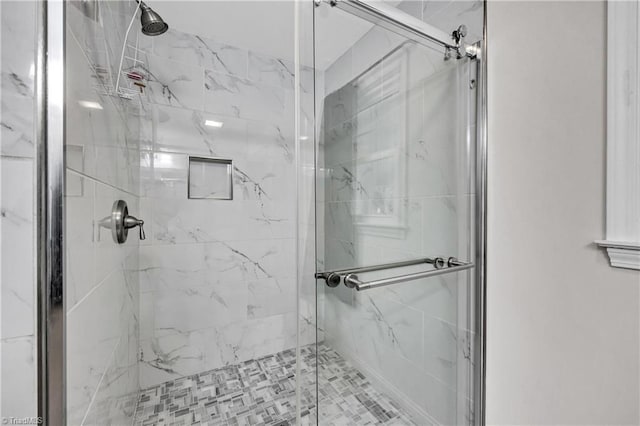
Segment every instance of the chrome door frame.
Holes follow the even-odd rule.
[[[37,318],[37,413],[45,425],[65,425],[66,421],[65,316],[64,289],[64,147],[65,125],[64,109],[65,95],[65,2],[61,0],[40,0],[37,4],[37,28],[35,101],[36,105],[35,119],[37,154],[36,222]]]

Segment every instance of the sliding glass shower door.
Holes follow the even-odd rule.
[[[472,424],[474,415],[473,386],[475,331],[475,248],[476,219],[475,122],[477,95],[477,63],[475,56],[413,37],[407,38],[399,26],[369,23],[366,8],[348,7],[360,17],[324,3],[315,11],[316,45],[316,121],[319,128],[317,171],[317,356],[318,416],[319,424]],[[351,27],[352,46],[338,54],[325,45],[334,26]],[[466,35],[465,28],[459,28],[459,37]]]

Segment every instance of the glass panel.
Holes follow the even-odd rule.
[[[324,66],[316,71],[316,94],[319,98],[316,120],[321,132],[318,145],[316,234],[319,271],[329,271],[430,257],[454,258],[464,261],[474,261],[474,144],[475,62],[467,59],[445,59],[445,51],[406,40],[399,35],[324,4],[316,10],[316,63]],[[472,272],[464,271],[359,292],[341,284],[333,288],[318,281],[318,409],[319,423],[380,424],[469,424],[473,422],[471,377],[473,363]],[[357,274],[361,282],[430,270],[434,267],[424,264]],[[330,38],[318,36],[346,27],[353,29],[347,51],[332,49]]]
[[[313,138],[307,138],[306,152],[294,139],[297,71],[294,55],[294,2],[182,1],[146,1],[169,25],[168,32],[152,37],[142,34],[136,1],[85,0],[67,2],[67,227],[67,322],[68,424],[294,424],[296,415],[297,343],[315,344],[315,326],[298,327],[298,319],[315,318],[315,293],[311,291],[306,307],[298,309],[299,275],[306,255],[306,281],[315,283],[315,251],[298,251],[298,227],[296,179],[302,159],[313,161]],[[141,242],[137,230],[130,229],[126,243],[116,245],[109,230],[113,202],[126,200],[129,213],[143,220],[147,238]],[[313,216],[313,192],[306,192],[307,216]],[[217,170],[209,169],[211,158],[229,160]],[[189,179],[190,158],[206,159],[198,167],[192,164],[193,176]],[[193,196],[233,198],[224,201],[189,198]],[[308,187],[313,187],[313,172],[307,172]],[[312,86],[306,86],[306,98],[312,99]],[[306,218],[306,234],[314,233]],[[306,85],[314,79],[307,69]]]
[[[130,424],[137,403],[138,379],[139,277],[139,236],[135,229],[129,230],[126,242],[120,243],[114,240],[112,227],[115,223],[112,213],[115,201],[122,200],[127,203],[129,214],[151,222],[147,216],[141,216],[139,148],[138,137],[139,125],[137,105],[105,95],[102,85],[111,71],[109,65],[114,59],[106,52],[117,52],[122,45],[124,32],[120,26],[108,27],[107,22],[123,23],[125,13],[131,13],[127,2],[113,2],[108,3],[70,2],[66,9],[66,135],[65,139],[66,181],[65,203],[66,225],[64,238],[66,254],[65,287],[67,314],[66,322],[67,424]]]

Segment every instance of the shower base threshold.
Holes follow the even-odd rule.
[[[139,426],[164,425],[296,425],[296,359],[295,348],[278,353],[166,382],[140,392],[134,425]],[[318,410],[322,425],[414,425],[410,418],[403,414],[398,404],[374,388],[364,375],[328,346],[322,344],[317,347],[320,366],[318,383],[319,409],[316,405],[316,345],[301,347],[301,425],[315,425]]]

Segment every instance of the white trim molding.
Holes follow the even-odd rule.
[[[607,108],[607,141],[606,240],[596,241],[598,245],[607,249],[612,266],[640,270],[640,97],[638,92],[640,88],[640,1],[608,1]]]

